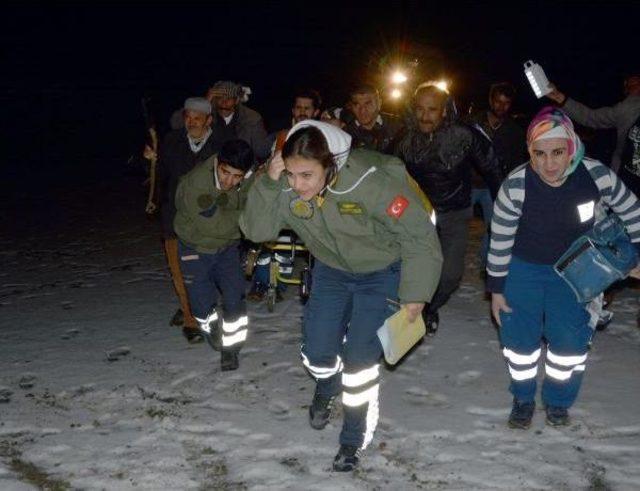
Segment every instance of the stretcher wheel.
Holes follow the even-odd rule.
[[[266,298],[267,308],[269,312],[273,312],[275,308],[276,298],[276,290],[274,287],[270,287],[267,291]]]

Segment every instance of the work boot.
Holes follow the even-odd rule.
[[[221,333],[218,320],[209,322],[208,326],[200,326],[200,332],[205,339],[212,348],[216,351],[221,351],[222,348]]]
[[[423,318],[425,323],[426,331],[426,335],[432,337],[437,333],[439,325],[439,316],[438,312],[427,312],[423,314]]]
[[[247,301],[255,303],[261,302],[265,298],[267,289],[262,283],[257,282],[253,284],[253,285],[249,292],[247,293],[246,298]]]
[[[235,370],[239,368],[239,352],[236,350],[222,350],[221,353],[221,371],[231,371]]]
[[[570,419],[567,408],[555,406],[546,406],[546,423],[552,426],[565,426],[569,424]]]
[[[535,402],[520,402],[514,399],[512,409],[508,421],[509,427],[516,429],[527,429],[530,427],[534,413],[535,407]]]
[[[185,337],[188,343],[193,344],[200,343],[204,341],[201,331],[197,328],[184,326],[182,329],[183,336]]]
[[[184,315],[182,310],[181,309],[177,309],[177,310],[173,316],[170,321],[170,326],[182,327],[184,324]]]
[[[359,460],[359,451],[358,447],[347,445],[341,445],[339,450],[334,459],[333,466],[333,470],[339,472],[349,472],[354,470],[358,466]]]
[[[336,396],[323,396],[319,394],[316,389],[312,403],[309,409],[309,419],[311,427],[318,430],[323,430],[328,423],[333,409],[333,406]]]

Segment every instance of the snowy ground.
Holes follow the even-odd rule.
[[[3,210],[11,210],[0,221],[0,490],[53,489],[467,489],[640,490],[640,330],[634,325],[640,290],[623,290],[612,305],[616,315],[611,327],[596,338],[580,398],[572,411],[573,423],[562,430],[546,427],[543,410],[537,410],[533,427],[528,431],[511,430],[504,425],[510,406],[507,375],[495,331],[490,324],[473,252],[463,285],[442,313],[440,334],[422,343],[398,368],[383,371],[380,427],[359,471],[345,475],[330,472],[340,427],[339,414],[323,432],[308,427],[307,410],[314,386],[300,364],[298,352],[301,307],[291,291],[270,315],[263,304],[251,307],[252,331],[237,372],[220,373],[218,355],[205,344],[189,345],[168,321],[176,308],[155,225],[142,216],[144,192],[136,179],[94,181],[91,187],[69,183],[41,189],[29,196],[13,189],[2,194]]]

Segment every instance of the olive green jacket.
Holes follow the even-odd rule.
[[[249,191],[247,205],[240,218],[240,226],[247,238],[255,242],[274,240],[282,228],[290,228],[298,235],[316,258],[333,268],[356,273],[372,272],[382,269],[401,259],[401,279],[398,297],[404,303],[430,301],[439,281],[442,262],[440,245],[435,228],[419,198],[410,186],[405,168],[399,159],[372,151],[359,149],[352,151],[345,165],[339,170],[337,180],[327,191],[320,207],[315,201],[313,215],[308,219],[295,216],[289,204],[298,196],[289,188],[285,175],[275,182],[266,174],[259,176]]]
[[[199,252],[206,253],[214,253],[220,249],[228,246],[242,238],[238,223],[240,214],[246,203],[248,189],[253,181],[252,177],[247,178],[237,187],[228,191],[223,191],[216,188],[214,171],[218,158],[214,155],[183,176],[178,184],[175,201],[177,211],[174,221],[174,228],[179,239]]]

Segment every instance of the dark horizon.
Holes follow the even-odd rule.
[[[516,110],[530,113],[543,104],[534,97],[522,72],[522,62],[532,58],[543,66],[552,81],[575,98],[590,105],[613,104],[622,98],[622,76],[639,69],[633,53],[640,39],[635,25],[640,15],[640,5],[629,2],[537,2],[508,7],[492,3],[450,2],[442,6],[428,6],[409,1],[373,7],[346,6],[329,2],[313,9],[282,1],[268,5],[231,3],[172,5],[132,4],[99,4],[92,6],[68,3],[56,6],[8,6],[2,28],[5,68],[2,82],[5,146],[11,166],[20,161],[41,169],[43,159],[60,166],[77,162],[125,160],[143,139],[140,99],[144,94],[151,96],[160,128],[167,130],[169,114],[187,97],[200,94],[217,80],[229,79],[249,85],[254,91],[248,105],[263,114],[271,132],[287,122],[292,91],[297,87],[312,86],[320,90],[327,105],[342,104],[350,85],[372,75],[377,60],[404,44],[419,44],[435,54],[433,70],[447,75],[453,82],[453,94],[464,108],[471,102],[483,106],[490,82],[510,79],[518,90]]]

